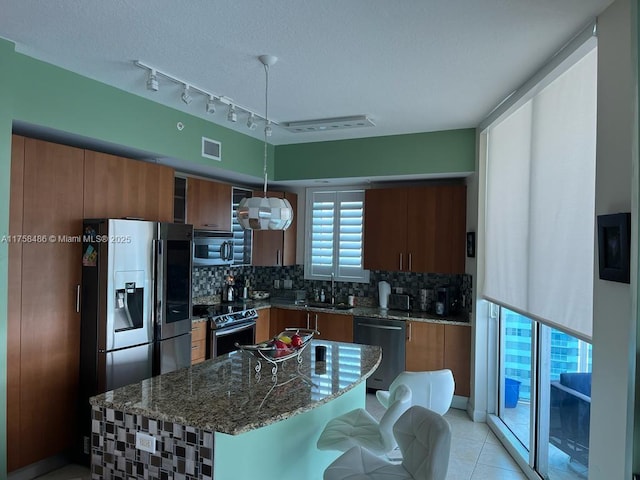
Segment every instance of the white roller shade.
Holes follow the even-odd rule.
[[[595,219],[595,165],[597,52],[593,49],[510,115],[488,128],[487,137],[484,297],[586,340],[591,339]]]

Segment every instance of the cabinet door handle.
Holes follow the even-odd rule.
[[[76,312],[79,313],[80,313],[80,306],[81,290],[81,286],[79,283],[76,287]]]
[[[208,227],[216,227],[219,225],[217,224],[203,224],[203,226]]]
[[[307,312],[307,329],[310,329],[310,314],[311,313]]]
[[[401,272],[403,269],[403,253],[400,253],[399,256],[399,268]]]
[[[412,271],[412,255],[410,252],[408,255],[408,271]]]
[[[412,332],[412,323],[410,322],[408,322],[408,328],[407,337],[407,341],[411,342]]]
[[[280,259],[281,255],[281,251],[278,249],[276,252],[276,265],[280,266],[281,264]]]
[[[315,317],[315,330],[318,331],[318,315],[316,312]]]

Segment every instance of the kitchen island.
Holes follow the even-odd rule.
[[[262,370],[256,371],[257,360],[246,352],[236,352],[184,369],[142,381],[92,398],[92,433],[91,444],[92,478],[234,479],[320,479],[324,469],[339,453],[316,450],[316,441],[327,421],[354,408],[363,408],[365,404],[365,379],[374,372],[381,360],[380,347],[315,340],[301,353],[301,364],[294,358],[280,364],[276,376],[271,375],[271,364],[262,360]],[[315,347],[319,345],[327,347],[326,362],[315,362]],[[152,453],[136,447],[136,438],[145,445]]]

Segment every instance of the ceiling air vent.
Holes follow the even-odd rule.
[[[285,122],[279,125],[286,130],[294,133],[315,132],[322,132],[354,128],[367,127],[371,127],[375,125],[368,116],[364,115],[357,116],[341,117],[301,121]]]
[[[221,161],[221,143],[217,141],[204,137],[202,137],[202,157],[212,159],[217,161]]]

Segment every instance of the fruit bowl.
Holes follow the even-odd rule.
[[[315,330],[298,328],[287,328],[269,341],[254,345],[245,345],[235,344],[236,348],[251,354],[258,359],[258,363],[255,368],[256,372],[260,372],[262,359],[272,364],[272,374],[276,375],[278,368],[277,364],[292,358],[297,358],[299,364],[302,362],[301,354],[313,338],[314,334],[319,333]]]

